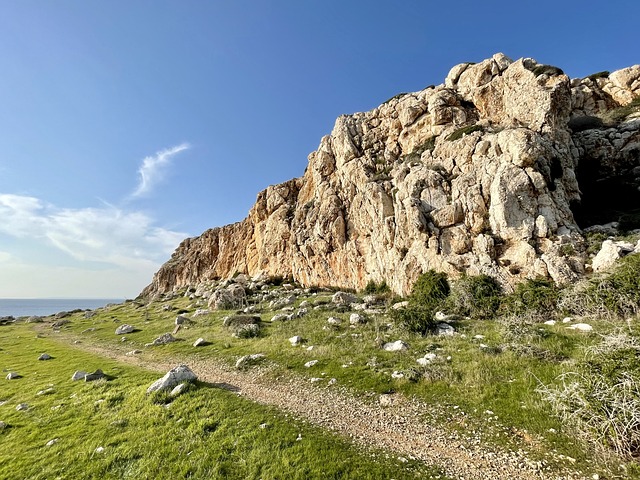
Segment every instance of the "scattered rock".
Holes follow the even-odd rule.
[[[70,323],[70,320],[66,319],[62,319],[57,321],[52,324],[52,328],[57,329],[65,325]]]
[[[97,369],[95,372],[91,373],[87,373],[84,377],[85,382],[95,381],[100,380],[106,378],[106,376],[101,369]]]
[[[408,344],[401,340],[396,340],[398,341],[385,343],[382,348],[383,348],[383,350],[392,352],[403,351],[407,350],[410,346]]]
[[[11,425],[9,425],[3,421],[0,421],[0,431],[7,429]]]
[[[267,357],[263,354],[260,353],[256,354],[247,355],[243,356],[238,359],[235,365],[237,369],[243,369],[261,362]]]
[[[203,338],[199,338],[193,343],[193,347],[199,347],[204,346],[208,344]]]
[[[403,301],[395,303],[394,303],[391,308],[394,310],[398,310],[404,308],[406,308],[409,304],[409,302],[407,301]]]
[[[303,339],[301,336],[297,335],[296,336],[290,337],[289,340],[292,346],[297,346],[303,343]]]
[[[84,379],[87,374],[87,372],[83,371],[76,371],[72,376],[72,381],[76,381]]]
[[[328,384],[326,385],[330,386],[335,385],[337,383],[337,379],[335,378],[331,378],[328,382]]]
[[[456,333],[454,327],[449,324],[445,322],[441,322],[436,325],[436,334],[440,336],[452,336]]]
[[[39,396],[51,394],[55,392],[55,390],[53,387],[49,387],[49,388],[39,391],[38,391],[36,395]]]
[[[175,320],[175,324],[176,326],[180,326],[188,324],[193,323],[191,319],[182,315],[178,315]]]
[[[569,329],[576,330],[585,332],[589,332],[593,330],[593,328],[591,325],[584,323],[576,323],[566,328]]]
[[[340,326],[342,322],[342,320],[338,318],[334,317],[329,317],[327,321],[328,324],[334,326]]]
[[[129,356],[137,355],[142,353],[142,350],[136,349],[133,350],[128,352],[127,351],[126,355]]]
[[[52,359],[53,357],[46,353],[42,353],[38,358],[39,361],[44,361]]]
[[[345,292],[339,291],[334,294],[332,298],[332,302],[337,305],[349,305],[355,303],[361,303],[361,300],[355,295]]]
[[[177,339],[170,333],[166,333],[162,335],[153,340],[153,342],[145,344],[145,346],[155,346],[168,344],[177,341]]]
[[[318,360],[312,360],[307,362],[303,365],[307,368],[309,368],[315,366],[318,362]]]
[[[293,318],[292,315],[290,315],[282,313],[277,313],[279,314],[275,314],[271,319],[271,322],[285,321],[290,320]]]
[[[356,313],[352,313],[349,318],[349,322],[351,325],[355,325],[362,324],[366,323],[366,319],[363,315]]]
[[[115,334],[118,335],[128,334],[133,332],[135,328],[131,325],[127,324],[124,324],[116,328]]]
[[[437,355],[433,353],[427,353],[423,357],[416,359],[417,363],[423,366],[425,366],[433,362],[437,357]]]
[[[60,438],[55,438],[53,439],[48,441],[45,446],[48,447],[50,447],[58,443],[59,439]]]
[[[615,241],[608,239],[603,242],[600,250],[594,258],[592,262],[592,267],[594,272],[604,271],[614,265],[617,260],[635,251],[635,245],[631,243],[622,241]]]
[[[105,451],[105,448],[101,446],[100,446],[95,449],[95,453],[101,454],[102,453]]]
[[[391,375],[391,376],[393,379],[397,379],[404,378],[404,373],[397,371],[393,371]]]
[[[169,394],[170,397],[176,397],[178,396],[184,392],[188,385],[187,383],[180,383],[173,388]]]
[[[193,371],[186,365],[182,364],[172,369],[160,379],[155,382],[147,389],[147,393],[163,390],[171,390],[179,384],[183,382],[192,382],[198,379]]]
[[[206,309],[198,309],[193,313],[192,318],[209,315],[211,313],[210,310]]]
[[[26,403],[21,403],[16,406],[16,411],[23,411],[29,409],[29,405]]]
[[[563,317],[562,323],[567,324],[565,323],[570,323],[574,320],[573,319],[572,317],[565,317],[564,319]]]
[[[556,324],[556,321],[554,320],[549,320],[544,322],[545,325],[549,325],[552,326]]]
[[[7,376],[6,377],[7,380],[10,380],[22,378],[22,376],[16,372],[9,372]]]

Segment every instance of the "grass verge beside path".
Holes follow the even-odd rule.
[[[32,325],[17,324],[0,327],[0,364],[4,370],[18,372],[23,378],[1,381],[0,398],[0,420],[9,426],[0,431],[0,478],[12,479],[137,478],[267,479],[352,478],[445,478],[437,471],[417,462],[403,463],[382,454],[362,451],[336,436],[288,417],[273,408],[252,403],[229,391],[199,383],[172,401],[164,395],[146,395],[146,387],[160,376],[155,373],[79,350],[49,338],[37,338]],[[75,370],[92,371],[101,368],[110,377],[108,381],[72,382],[71,376]],[[45,362],[36,360],[44,351],[54,358]],[[19,403],[27,403],[28,410],[15,411]]]

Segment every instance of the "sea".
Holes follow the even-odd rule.
[[[0,317],[11,316],[15,317],[30,316],[45,316],[55,314],[64,311],[92,309],[100,308],[109,304],[116,304],[124,302],[124,299],[67,299],[56,298],[52,299],[0,299]]]

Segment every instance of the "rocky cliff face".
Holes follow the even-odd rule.
[[[239,273],[292,277],[303,285],[329,285],[361,289],[370,281],[386,281],[396,293],[407,294],[419,274],[431,268],[454,275],[486,273],[495,277],[507,286],[527,277],[546,276],[565,284],[584,274],[586,258],[582,228],[604,216],[620,214],[620,203],[630,211],[638,207],[640,167],[640,117],[632,108],[640,94],[640,65],[609,74],[605,72],[585,79],[570,80],[561,70],[525,58],[514,62],[500,53],[478,64],[463,64],[453,67],[443,84],[414,93],[398,95],[371,111],[338,117],[333,130],[310,156],[304,176],[262,191],[245,221],[206,231],[200,237],[184,240],[142,294],[163,293]],[[603,198],[601,187],[615,194],[613,199]]]

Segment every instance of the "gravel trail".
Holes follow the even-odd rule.
[[[267,369],[254,367],[246,371],[239,371],[211,360],[186,360],[178,358],[148,361],[136,356],[127,356],[121,351],[110,350],[94,345],[80,344],[74,346],[103,356],[164,373],[180,363],[186,363],[198,375],[199,380],[236,392],[241,396],[255,402],[273,406],[298,418],[330,430],[349,438],[358,445],[383,449],[399,457],[419,459],[431,465],[439,466],[448,476],[462,480],[476,479],[481,480],[547,479],[568,480],[587,478],[575,472],[558,473],[550,471],[538,462],[528,459],[525,452],[499,450],[443,429],[425,420],[425,413],[430,409],[423,403],[397,395],[385,397],[386,402],[377,402],[378,398],[366,400],[357,397],[336,385],[328,386],[328,378],[312,385],[308,379],[292,377],[274,379]]]

